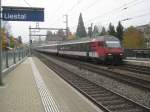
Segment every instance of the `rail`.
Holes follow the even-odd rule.
[[[90,81],[82,77],[81,77],[70,69],[67,68],[67,70],[60,62],[59,64],[57,59],[57,61],[53,58],[51,58],[48,56],[41,54],[36,54],[36,56],[40,58],[45,64],[53,70],[61,77],[75,88],[81,92],[84,95],[92,101],[100,108],[105,112],[141,112],[149,112],[150,110],[149,108],[136,102],[117,93],[113,92],[112,91],[105,88]]]

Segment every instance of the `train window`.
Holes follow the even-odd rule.
[[[80,51],[85,51],[89,50],[89,43],[81,43],[80,46]]]
[[[118,41],[106,41],[106,47],[111,48],[121,48],[120,42]]]
[[[90,51],[90,43],[86,43],[86,50],[89,51]]]
[[[85,47],[84,43],[81,43],[80,46],[80,51],[84,51],[84,47]]]
[[[78,51],[80,50],[80,44],[75,44],[75,50]]]

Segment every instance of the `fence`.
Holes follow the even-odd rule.
[[[150,49],[127,49],[123,50],[125,51],[125,57],[130,58],[135,58],[136,59],[137,58],[141,58],[150,59]]]
[[[27,56],[28,56],[29,52],[29,49],[27,48],[18,48],[14,50],[3,51],[2,54],[2,70],[3,70],[10,67],[11,65],[15,64],[20,61]]]

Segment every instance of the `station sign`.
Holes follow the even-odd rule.
[[[20,7],[15,7],[3,6],[2,9],[2,20],[5,21],[36,21],[40,22],[44,21],[44,8],[36,8]]]

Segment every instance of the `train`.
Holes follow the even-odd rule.
[[[50,53],[62,56],[73,57],[81,59],[90,60],[94,60],[98,62],[101,62],[109,64],[122,64],[124,56],[123,48],[121,46],[120,42],[118,38],[110,35],[106,35],[104,36],[100,36],[89,38],[91,37],[87,37],[79,39],[68,41],[59,42],[54,44],[47,45],[43,45],[36,47],[36,50],[41,52]]]

